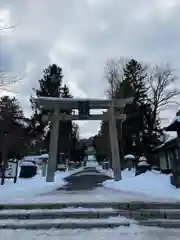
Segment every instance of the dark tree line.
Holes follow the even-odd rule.
[[[20,158],[25,155],[38,154],[49,151],[49,146],[51,127],[51,123],[48,118],[45,122],[42,117],[52,113],[47,111],[38,109],[35,104],[32,97],[30,97],[30,101],[32,109],[32,116],[29,118],[25,118],[24,114],[17,99],[5,96],[0,99],[0,164],[4,163],[6,166],[8,158]],[[67,85],[63,83],[62,69],[55,64],[53,64],[44,70],[43,76],[39,81],[39,85],[37,89],[33,89],[36,97],[44,96],[45,97],[68,98],[73,98]],[[58,145],[58,149],[57,160],[59,160],[60,153],[70,160],[81,159],[82,149],[80,148],[79,129],[78,125],[69,121],[60,121]],[[60,111],[72,114],[72,110],[66,109]]]
[[[119,147],[123,154],[134,154],[138,156],[143,154],[150,158],[153,148],[161,143],[161,136],[164,134],[162,129],[160,115],[160,111],[164,107],[168,106],[169,107],[176,104],[177,98],[180,92],[175,85],[177,79],[174,76],[173,70],[166,65],[160,66],[156,66],[152,68],[133,59],[125,60],[118,61],[112,60],[108,62],[105,68],[105,75],[108,82],[108,86],[107,93],[109,98],[125,98],[132,97],[134,98],[133,102],[125,107],[124,112],[127,116],[127,120],[123,122],[121,131],[120,123],[117,119],[117,128],[119,140]],[[97,136],[95,136],[96,148],[99,156],[111,158],[110,150],[108,122],[101,122],[101,128]]]
[[[125,107],[124,112],[127,116],[127,120],[123,122],[121,131],[120,121],[117,121],[117,127],[120,151],[121,155],[132,153],[136,155],[144,154],[150,156],[153,148],[161,142],[161,136],[164,134],[161,127],[160,111],[167,106],[170,107],[177,103],[177,97],[179,93],[176,82],[177,80],[171,68],[167,66],[156,66],[152,68],[133,59],[125,61],[108,61],[105,70],[105,75],[108,82],[108,86],[107,93],[109,98],[124,98],[133,97],[133,102]],[[5,96],[0,99],[0,162],[6,164],[8,158],[13,157],[19,158],[24,155],[34,154],[38,154],[49,151],[49,146],[51,127],[51,121],[43,117],[51,114],[51,111],[39,110],[36,106],[31,96],[30,100],[32,109],[32,118],[26,118],[16,98]],[[59,160],[60,153],[63,153],[65,157],[70,160],[82,160],[84,155],[85,146],[83,141],[79,139],[79,130],[78,126],[70,121],[60,121],[57,160]],[[38,81],[39,85],[34,91],[36,97],[40,97],[73,98],[73,97],[67,85],[63,83],[63,78],[62,69],[55,64],[51,64],[48,68],[44,69],[42,78]],[[98,159],[111,158],[110,150],[108,122],[102,122],[99,133],[94,138],[94,144],[96,148]],[[72,110],[64,108],[61,112],[72,114]]]

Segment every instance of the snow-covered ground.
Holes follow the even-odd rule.
[[[136,200],[147,199],[143,196],[129,193],[101,187],[96,188],[92,190],[70,191],[62,190],[56,192],[57,188],[61,187],[64,183],[60,175],[56,178],[57,180],[59,176],[59,180],[55,183],[46,183],[44,178],[43,180],[37,177],[31,180],[27,180],[28,184],[26,184],[26,181],[19,182],[19,185],[15,186],[15,185],[8,186],[7,192],[4,186],[2,190],[0,186],[0,196],[2,196],[0,199],[0,203],[56,203],[61,202],[59,203],[68,202],[114,202],[118,201],[120,202]],[[12,193],[11,191],[12,188]]]
[[[19,177],[16,184],[13,183],[13,180],[7,179],[6,178],[5,183],[4,185],[0,185],[0,202],[8,202],[8,201],[12,202],[16,202],[21,201],[25,202],[36,197],[36,196],[46,194],[63,186],[65,182],[64,183],[63,178],[69,174],[68,172],[58,172],[60,173],[56,173],[55,180],[55,182],[51,183],[47,183],[45,178],[40,176],[40,172],[38,175],[31,179],[20,179]]]
[[[99,201],[131,201],[140,200],[147,201],[180,201],[180,189],[177,189],[170,184],[170,175],[165,175],[160,173],[156,171],[148,172],[144,174],[134,177],[134,172],[125,170],[122,174],[123,180],[116,182],[109,180],[103,183],[104,187],[99,187],[95,189],[91,190],[80,191],[70,192],[64,190],[56,191],[58,187],[59,188],[65,184],[63,178],[71,173],[69,172],[62,172],[56,173],[55,182],[53,183],[47,183],[45,179],[40,174],[35,177],[31,179],[19,179],[15,185],[12,180],[6,180],[3,186],[0,185],[0,203],[16,203],[53,202],[64,202],[71,201],[77,202],[90,201],[94,202]]]
[[[133,194],[132,193],[146,196],[146,199],[152,200],[163,201],[180,201],[180,189],[177,188],[171,185],[170,180],[170,175],[162,174],[161,174],[157,171],[155,171],[147,172],[136,177],[133,171],[124,170],[122,173],[122,181],[116,182],[112,180],[109,180],[103,183],[104,187],[112,189],[129,193]]]
[[[114,229],[100,229],[88,230],[90,231],[80,229],[74,230],[57,230],[53,229],[48,231],[39,230],[35,231],[21,230],[0,230],[0,239],[13,240],[11,239],[25,240],[23,239],[30,240],[60,240],[58,239],[65,240],[88,240],[92,239],[103,240],[119,240],[117,239],[126,240],[164,240],[179,240],[180,230],[169,229],[151,228],[133,225],[132,227],[122,227]]]
[[[31,179],[19,179],[15,185],[11,180],[6,180],[5,185],[0,187],[0,203],[10,203],[55,202],[63,202],[72,201],[76,202],[81,201],[127,201],[141,200],[146,201],[180,201],[180,189],[177,189],[170,184],[170,176],[168,175],[161,174],[155,171],[146,173],[135,177],[133,172],[125,170],[122,174],[123,176],[123,180],[118,182],[111,180],[104,182],[104,187],[99,187],[92,190],[69,192],[64,190],[60,191],[56,191],[57,189],[64,185],[64,177],[70,174],[70,172],[62,172],[56,173],[55,182],[53,183],[46,183],[45,179],[39,175]],[[114,240],[118,239],[127,240],[145,240],[143,239],[150,240],[178,240],[180,235],[180,230],[174,229],[166,229],[137,226],[134,222],[128,227],[123,227],[112,229],[102,229],[84,230],[80,229],[74,230],[56,230],[58,229],[47,230],[0,230],[0,239],[5,239],[10,240],[14,239],[23,240],[25,239],[30,240],[44,240],[49,239],[53,240],[60,239],[65,240],[98,239],[105,240],[109,239]],[[28,210],[17,210],[22,213]],[[33,210],[37,212],[42,210]],[[8,212],[7,210],[3,212]]]

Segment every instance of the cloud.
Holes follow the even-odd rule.
[[[180,9],[180,2],[177,0],[129,0],[125,1],[119,0],[78,0],[74,1],[70,0],[54,0],[50,1],[46,0],[42,1],[30,0],[1,0],[0,7],[0,24],[15,24],[16,28],[11,32],[0,33],[0,68],[23,78],[24,82],[14,89],[19,92],[19,98],[25,110],[29,112],[28,96],[33,92],[30,90],[38,85],[37,80],[43,75],[42,71],[51,63],[57,63],[63,68],[64,80],[70,87],[73,95],[79,97],[87,96],[91,98],[104,97],[104,93],[107,85],[106,81],[103,77],[104,65],[107,59],[133,56],[142,61],[153,63],[164,62],[168,62],[179,70],[180,40],[180,17],[179,13]],[[99,124],[95,123],[85,123],[82,128],[81,134],[94,133],[97,131]]]

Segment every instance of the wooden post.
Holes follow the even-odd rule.
[[[59,126],[59,110],[55,108],[52,117],[52,125],[50,139],[49,156],[48,162],[48,166],[47,173],[46,182],[54,182],[54,178],[56,169],[57,162],[56,164],[57,158],[57,152],[58,142],[58,138],[59,130],[58,132]]]
[[[110,142],[112,158],[112,164],[114,175],[114,180],[117,181],[121,180],[122,179],[121,172],[121,167],[119,151],[118,139],[117,132],[116,121],[114,108],[113,106],[109,108],[109,128]]]
[[[5,169],[4,162],[1,167],[1,185],[4,185],[5,181]]]
[[[18,182],[17,181],[18,173],[18,161],[16,159],[16,173],[14,174],[16,174],[14,179],[14,183]]]
[[[43,162],[42,169],[42,177],[45,177],[46,176],[47,168],[47,164],[44,160]]]

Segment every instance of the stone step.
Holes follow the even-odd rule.
[[[9,204],[0,203],[0,210],[7,209],[59,209],[71,207],[93,208],[110,208],[122,210],[134,210],[155,209],[180,209],[180,202],[171,203],[167,202],[137,202],[139,201],[133,202],[120,202],[116,201],[118,202],[72,202],[52,203],[28,203],[24,204],[22,203],[18,204],[13,204],[9,203]]]
[[[175,209],[180,209],[180,202],[142,202],[134,201],[136,202],[132,202],[126,203],[129,205],[127,206],[124,202],[125,208],[123,209],[128,210],[143,210],[148,209],[146,210],[153,209],[157,210],[160,209],[170,209],[168,210]],[[122,207],[121,203],[118,205],[119,209],[122,209]]]
[[[100,219],[54,219],[50,221],[48,220],[50,219],[38,220],[16,220],[12,219],[4,220],[0,220],[0,229],[29,229],[33,230],[42,229],[50,229],[54,228],[59,229],[82,229],[103,228],[113,228],[122,226],[127,227],[129,227],[131,223],[129,220],[119,218],[113,219],[114,218],[110,219],[105,219],[104,220]]]
[[[88,218],[88,219],[92,218],[96,219],[97,218],[104,218],[116,216],[120,215],[128,218],[132,218],[137,220],[156,219],[180,219],[180,209],[145,209],[133,211],[125,210],[120,210],[109,208],[102,209],[100,208],[91,209],[87,208],[66,208],[64,209],[37,209],[27,210],[23,209],[15,210],[1,210],[0,213],[0,219],[41,219],[74,218]]]
[[[141,225],[151,227],[169,228],[171,229],[176,228],[178,228],[179,230],[180,226],[180,220],[175,219],[177,220],[161,219],[153,219],[151,220],[142,220],[138,221],[138,224]]]
[[[124,209],[128,209],[128,203],[109,202],[63,202],[61,203],[18,203],[12,204],[14,203],[2,204],[0,202],[0,210],[11,209],[60,209],[73,207],[76,208],[82,207],[80,208],[113,208],[117,209],[121,208]]]
[[[142,209],[140,210],[133,211],[127,210],[119,211],[119,214],[125,217],[128,217],[139,220],[142,219],[142,220],[145,219],[180,219],[180,209]]]
[[[66,208],[64,209],[47,209],[27,210],[1,210],[0,213],[0,219],[50,219],[54,219],[69,218],[73,219],[74,218],[79,219],[77,218],[90,219],[96,219],[103,218],[114,217],[119,215],[119,211],[110,208],[104,209],[96,209],[76,208]]]

